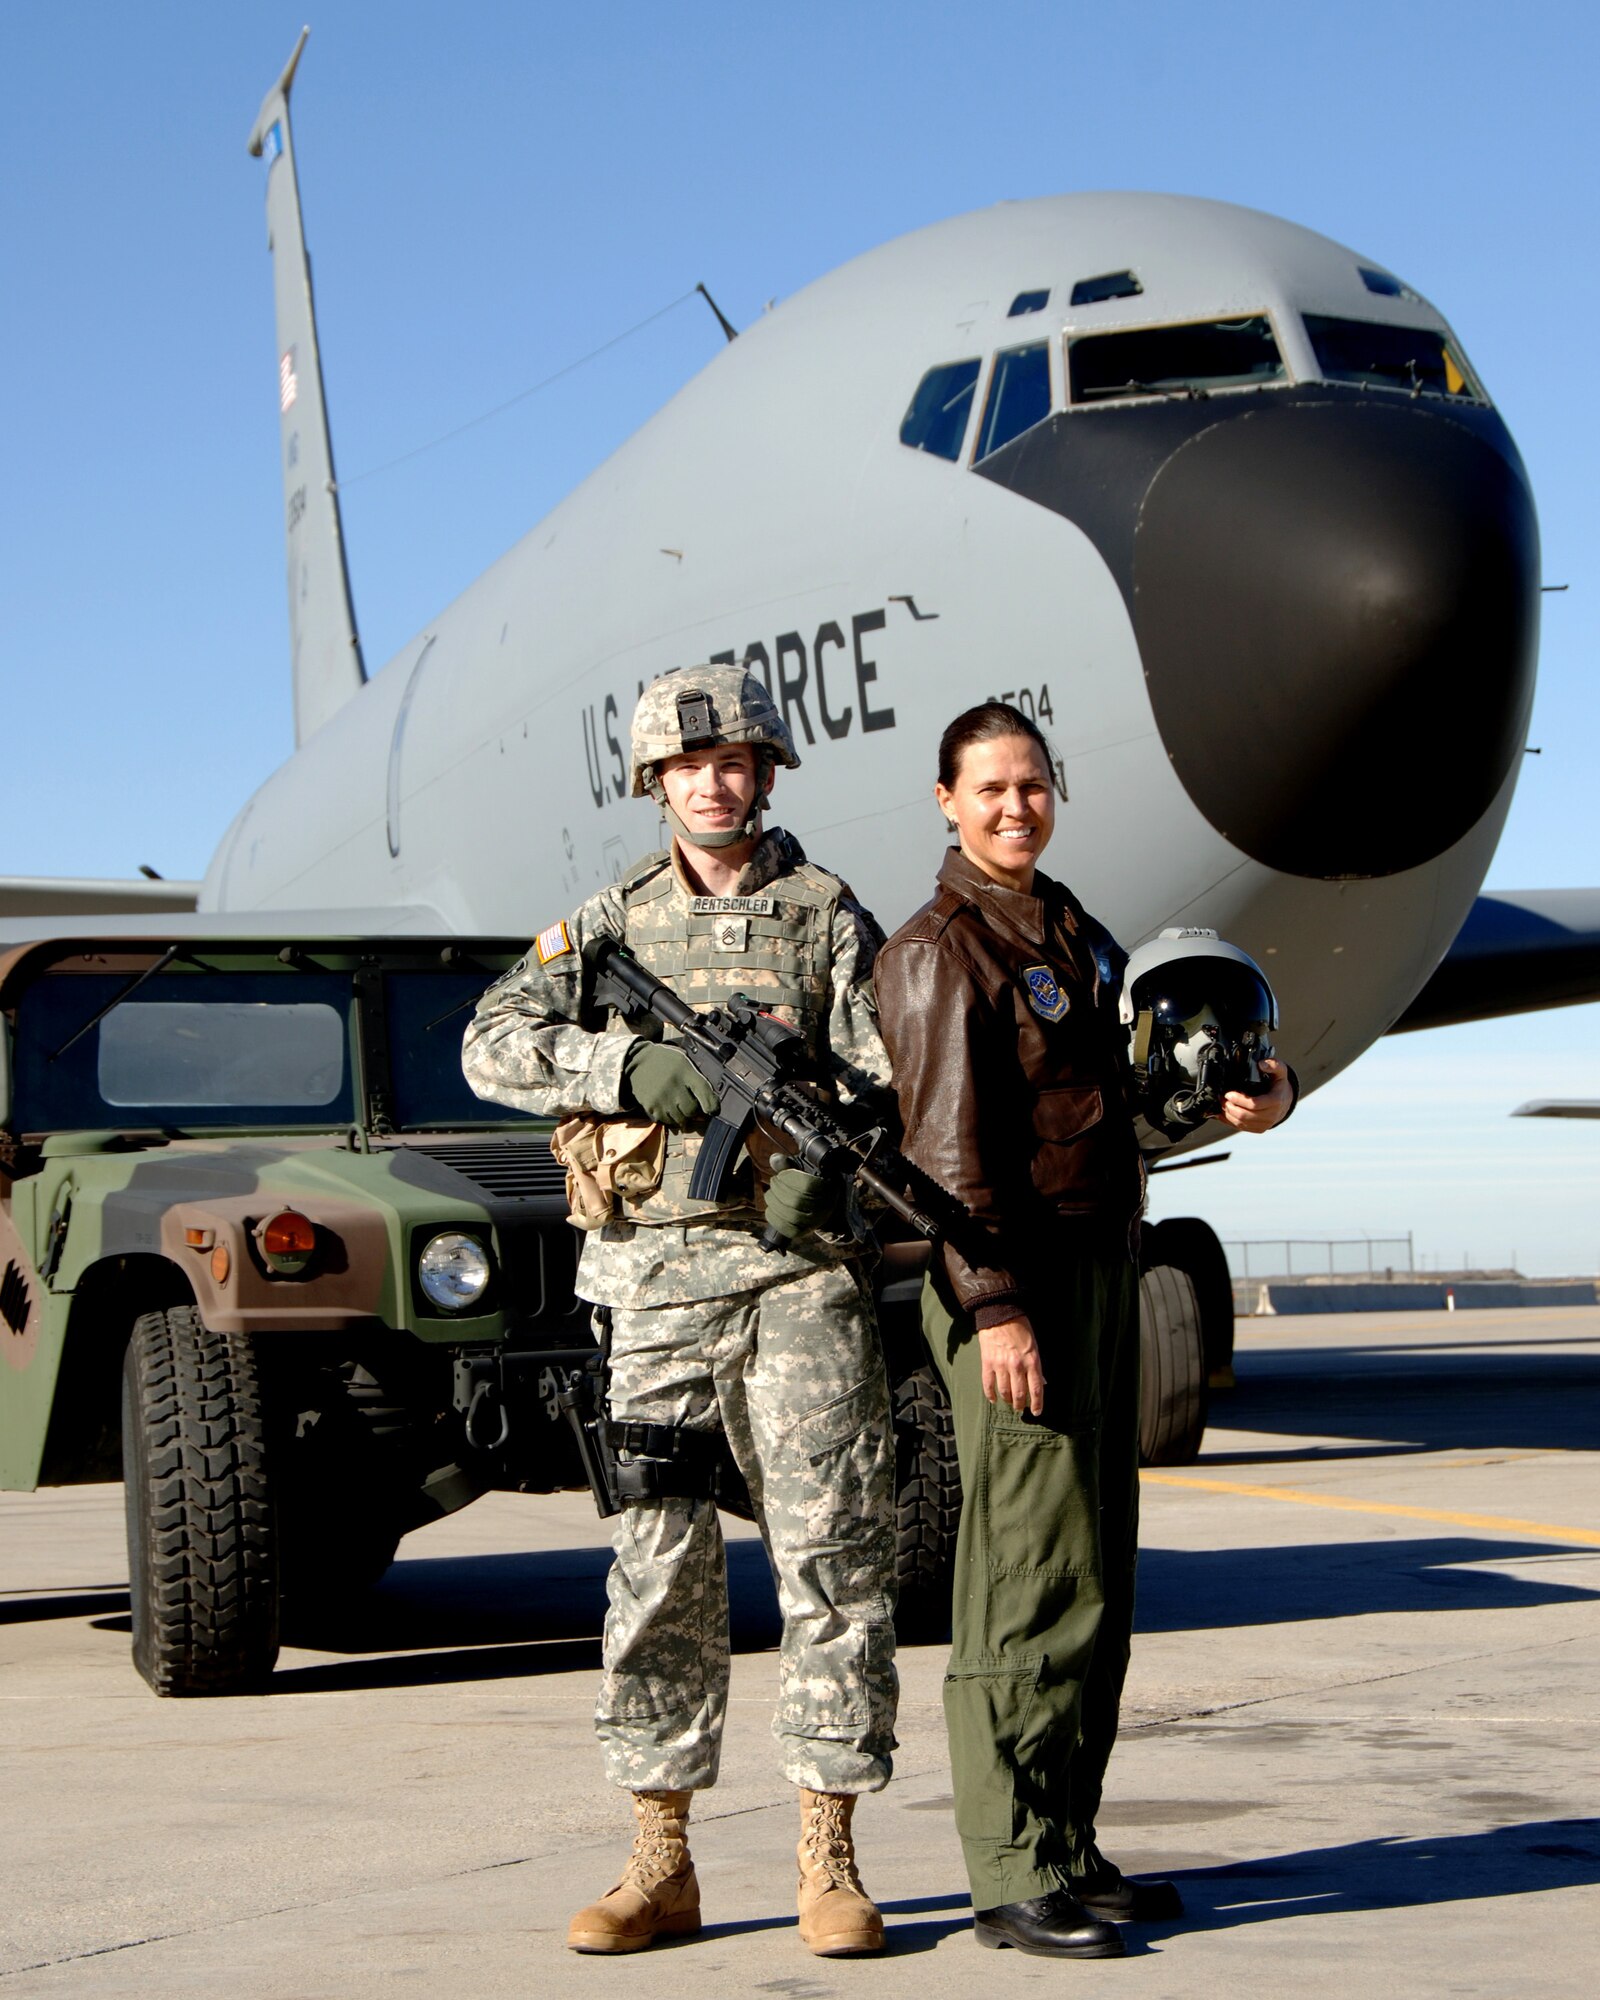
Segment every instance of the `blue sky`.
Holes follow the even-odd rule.
[[[1596,398],[1588,349],[1599,312],[1596,10],[1574,4],[1291,5],[1251,12],[1023,0],[991,14],[953,5],[487,5],[321,0],[295,92],[296,133],[358,616],[370,666],[380,664],[712,356],[722,336],[697,302],[512,411],[388,472],[374,470],[514,395],[705,280],[736,325],[845,258],[912,227],[1003,198],[1102,186],[1168,189],[1262,206],[1320,230],[1398,271],[1449,315],[1520,444],[1540,506],[1548,596],[1533,744],[1490,886],[1600,882],[1597,808]],[[275,364],[260,171],[243,142],[304,16],[257,0],[143,7],[79,0],[3,14],[10,98],[0,149],[10,472],[0,532],[6,779],[0,873],[198,875],[241,799],[292,747],[276,453]],[[1600,1094],[1600,1007],[1388,1041],[1304,1107],[1289,1131],[1162,1189],[1163,1211],[1194,1205],[1231,1235],[1413,1232],[1428,1255],[1590,1272],[1600,1266],[1600,1128],[1507,1119],[1523,1097]]]

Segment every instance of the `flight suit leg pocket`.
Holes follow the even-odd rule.
[[[1039,1657],[1014,1657],[1003,1662],[952,1659],[943,1687],[958,1832],[963,1841],[978,1846],[1011,1847],[1021,1839],[1026,1813],[1018,1794],[1019,1745],[1026,1739],[1043,1663]]]
[[[985,1441],[985,1564],[991,1575],[1088,1576],[1099,1574],[1098,1449],[1093,1430],[1059,1430],[995,1411]]]

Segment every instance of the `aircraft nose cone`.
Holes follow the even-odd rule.
[[[1429,861],[1457,841],[1486,811],[1522,749],[1533,689],[1538,607],[1538,528],[1521,466],[1459,422],[1408,404],[1310,404],[1255,412],[1212,425],[1174,451],[1151,483],[1138,519],[1133,558],[1134,617],[1155,718],[1177,775],[1207,820],[1252,858],[1285,872],[1324,878],[1382,876]]]

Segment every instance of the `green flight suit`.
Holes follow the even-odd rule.
[[[1071,1249],[1051,1266],[1050,1311],[1030,1308],[1047,1378],[1044,1415],[1024,1418],[982,1396],[979,1343],[970,1317],[953,1313],[930,1279],[923,1292],[923,1325],[952,1404],[964,1502],[957,1544],[950,1661],[944,1687],[958,1829],[977,1910],[1049,1893],[1093,1866],[1094,1828],[1129,1658],[1138,1526],[1138,1277],[1127,1249]]]

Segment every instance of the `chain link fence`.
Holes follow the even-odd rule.
[[[1377,1238],[1364,1236],[1323,1239],[1272,1239],[1224,1241],[1223,1246],[1233,1279],[1242,1281],[1322,1276],[1369,1276],[1386,1278],[1414,1273],[1414,1247],[1411,1233],[1402,1236]]]

